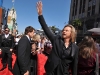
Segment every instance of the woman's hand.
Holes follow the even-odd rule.
[[[38,2],[37,3],[37,9],[38,15],[42,15],[42,2],[40,1]]]
[[[32,54],[35,55],[37,54],[35,50],[31,50]]]
[[[41,52],[41,48],[38,48],[36,51],[37,54],[40,54]]]

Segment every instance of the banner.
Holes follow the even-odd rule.
[[[2,8],[0,8],[0,26],[2,22]]]

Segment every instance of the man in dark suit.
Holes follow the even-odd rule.
[[[12,70],[12,51],[14,47],[14,37],[10,34],[9,33],[10,29],[9,28],[5,28],[5,32],[4,30],[5,33],[1,35],[0,36],[0,51],[2,51],[2,59],[3,69],[2,67],[1,71],[5,69],[7,65],[7,60],[8,60],[8,68],[11,72]],[[7,59],[7,58],[8,58],[8,59]]]
[[[27,27],[26,27],[25,31],[25,35],[19,40],[18,44],[18,48],[17,52],[18,50],[17,55],[17,67],[15,64],[16,67],[13,71],[14,75],[30,75],[29,70],[30,72],[30,68],[31,64],[30,66],[31,62],[30,64],[31,56],[31,45],[30,41],[31,43],[30,39],[34,36],[34,33],[35,29],[33,27],[29,26]]]
[[[37,11],[39,16],[38,17],[40,23],[45,33],[50,40],[52,44],[52,46],[53,46],[51,51],[48,57],[48,59],[44,67],[45,67],[46,73],[46,75],[69,75],[70,71],[69,73],[70,68],[71,70],[72,75],[77,75],[77,71],[78,55],[78,51],[79,51],[78,47],[75,43],[76,37],[76,33],[75,28],[71,25],[69,24],[65,25],[62,31],[62,35],[54,35],[49,29],[42,14],[42,2],[40,1],[38,2],[37,3]]]

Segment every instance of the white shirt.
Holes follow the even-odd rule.
[[[16,39],[16,43],[14,44],[18,45],[18,43],[20,39],[21,38],[16,38],[15,41]]]
[[[31,42],[30,37],[27,35],[26,35],[30,42]]]
[[[6,39],[9,35],[10,34],[5,34]]]

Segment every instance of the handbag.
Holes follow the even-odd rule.
[[[97,52],[96,55],[96,66],[95,71],[95,75],[99,75],[99,56]]]

